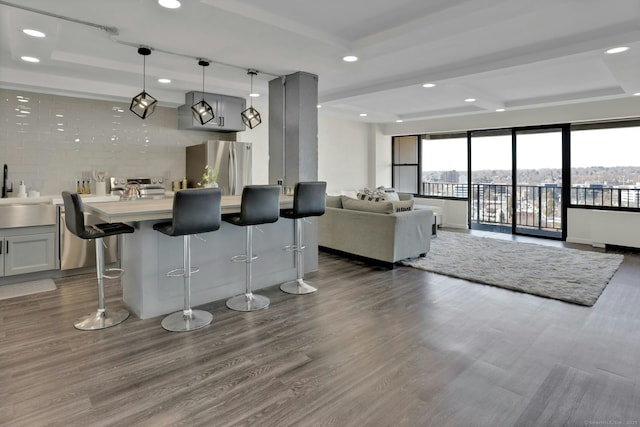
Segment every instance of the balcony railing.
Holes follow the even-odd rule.
[[[516,195],[515,223],[517,227],[553,232],[562,231],[562,188],[557,186],[516,185],[515,189]],[[512,194],[513,189],[511,185],[505,184],[486,184],[480,183],[471,185],[471,222],[479,224],[509,226],[513,223]],[[640,208],[640,189],[630,188],[605,188],[579,187],[571,187],[571,204],[581,206],[617,207],[626,208]],[[469,193],[467,184],[435,182],[423,182],[422,187],[423,195],[430,196],[461,198],[468,198]]]

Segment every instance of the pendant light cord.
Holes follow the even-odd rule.
[[[145,87],[146,79],[146,55],[143,55],[143,92],[146,92],[146,85]]]
[[[251,73],[250,88],[250,107],[252,107],[253,93],[253,73]]]

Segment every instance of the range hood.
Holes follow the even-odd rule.
[[[246,100],[243,98],[225,95],[209,93],[198,91],[192,91],[185,94],[185,105],[178,107],[178,129],[183,130],[196,130],[226,132],[237,132],[247,130],[242,120],[241,114],[246,108]],[[203,125],[192,115],[191,106],[199,102],[203,99],[203,94],[206,102],[212,107],[215,118]]]

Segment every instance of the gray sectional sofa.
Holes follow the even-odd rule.
[[[424,255],[428,252],[430,248],[433,219],[433,213],[431,209],[408,210],[407,206],[412,205],[414,200],[393,202],[384,201],[378,202],[353,199],[345,196],[327,196],[327,205],[325,214],[318,219],[318,242],[320,247],[377,261],[391,266],[402,259]]]

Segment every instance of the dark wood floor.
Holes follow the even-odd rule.
[[[215,315],[211,327],[188,333],[168,333],[160,327],[160,318],[140,320],[135,317],[112,329],[85,333],[72,328],[74,319],[96,307],[94,276],[86,275],[57,280],[57,291],[0,301],[0,424],[4,426],[169,426],[531,426],[640,425],[640,256],[629,254],[596,304],[589,308],[454,279],[406,267],[389,270],[321,252],[319,271],[309,276],[321,288],[316,294],[305,296],[284,295],[275,287],[262,292],[272,298],[269,310],[251,313],[231,312],[221,302],[205,306]],[[109,304],[118,306],[120,289],[113,284],[108,287]]]

